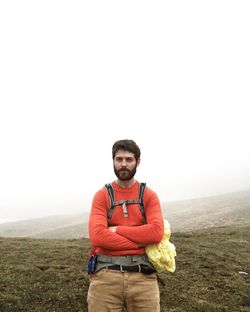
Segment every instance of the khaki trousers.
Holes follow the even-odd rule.
[[[89,288],[87,299],[89,312],[121,312],[125,311],[130,312],[160,312],[160,298],[157,277],[155,273],[147,275],[145,274],[134,272],[123,272],[111,270],[104,268],[92,276]]]

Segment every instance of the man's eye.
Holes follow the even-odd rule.
[[[126,161],[128,162],[132,162],[134,160],[131,158],[127,158]]]

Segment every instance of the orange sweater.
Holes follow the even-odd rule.
[[[92,205],[89,222],[89,230],[90,240],[92,244],[92,250],[95,254],[118,255],[144,254],[145,250],[144,247],[149,244],[159,243],[163,236],[164,224],[159,200],[155,192],[153,192],[148,186],[145,190],[143,199],[145,212],[147,221],[147,224],[143,224],[142,217],[138,204],[127,205],[128,217],[125,217],[121,206],[117,206],[108,225],[107,212],[110,205],[108,192],[104,187],[95,194]],[[138,199],[139,187],[139,183],[137,182],[130,188],[121,188],[114,181],[112,184],[115,195],[115,201],[124,200],[129,200]],[[116,232],[109,231],[108,226],[117,226]]]

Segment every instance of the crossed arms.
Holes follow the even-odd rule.
[[[124,250],[130,250],[139,249],[149,244],[159,243],[161,241],[163,234],[163,219],[158,196],[152,191],[148,189],[146,190],[144,196],[144,204],[147,220],[147,224],[140,225],[126,226],[122,225],[112,226],[107,226],[107,207],[108,203],[106,191],[104,189],[97,192],[93,200],[89,223],[89,232],[92,245],[101,248],[115,251]],[[122,213],[120,218],[123,218]]]

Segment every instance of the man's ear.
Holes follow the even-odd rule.
[[[138,158],[137,162],[137,166],[135,167],[138,167],[140,163],[140,158]]]

